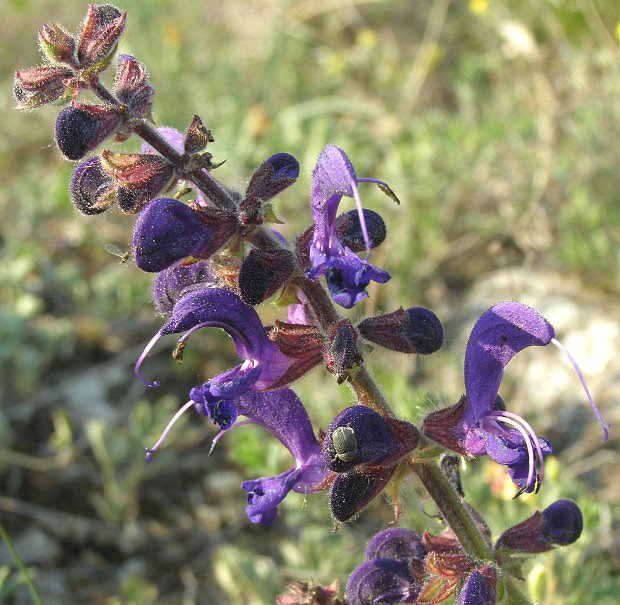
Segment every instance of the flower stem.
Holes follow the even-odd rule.
[[[33,583],[29,573],[26,567],[16,551],[10,538],[3,525],[0,522],[0,536],[10,552],[26,583],[30,592],[32,599],[36,605],[42,605],[42,602]]]
[[[491,551],[470,515],[463,505],[461,499],[445,477],[436,463],[433,459],[420,459],[412,458],[409,463],[411,468],[418,476],[442,514],[445,520],[457,537],[466,553],[479,560],[492,561]]]

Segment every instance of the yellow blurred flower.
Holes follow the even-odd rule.
[[[469,0],[469,11],[475,15],[480,15],[487,10],[489,4],[489,0]]]

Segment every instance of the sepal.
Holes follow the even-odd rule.
[[[205,127],[201,119],[198,115],[194,115],[192,121],[188,127],[184,142],[184,152],[188,154],[194,154],[202,151],[207,147],[208,143],[214,141],[211,131]]]
[[[363,358],[357,346],[358,335],[349,319],[344,319],[331,325],[328,332],[325,343],[325,352],[324,356],[325,364],[328,370],[338,377],[338,381],[342,382],[347,379],[348,372],[355,369],[363,363]]]
[[[141,210],[148,202],[154,198],[170,184],[174,176],[174,166],[161,156],[150,154],[130,154],[114,153],[108,150],[104,150],[101,155],[101,166],[117,183],[119,187],[119,193],[118,200],[120,209],[126,213],[135,213]]]
[[[47,59],[52,62],[64,63],[76,67],[74,54],[76,45],[74,37],[59,23],[55,22],[51,22],[43,25],[38,31],[39,45],[41,50]]]
[[[144,116],[148,116],[151,112],[155,90],[148,81],[148,75],[145,65],[132,56],[127,54],[123,54],[118,57],[118,63],[113,90],[120,102],[128,106],[133,114]]]
[[[285,284],[293,273],[295,266],[292,253],[285,249],[273,250],[263,250],[254,248],[251,251],[242,264],[238,278],[239,288],[241,296],[245,302],[251,305],[257,305],[271,296]]]
[[[67,86],[67,82],[73,77],[73,71],[69,68],[58,66],[41,66],[15,72],[13,91],[17,109],[33,109],[52,102],[69,100],[73,94],[73,89]]]
[[[359,212],[356,210],[351,210],[339,216],[336,220],[336,230],[341,243],[354,252],[361,252],[365,250],[366,246],[360,221]],[[380,214],[372,210],[367,209],[363,209],[363,214],[369,239],[371,249],[379,246],[386,239],[387,233],[387,229],[384,221]]]
[[[77,56],[80,66],[88,69],[89,75],[100,72],[108,66],[125,26],[127,12],[122,12],[117,8],[109,4],[102,5],[89,5],[84,19],[82,23],[77,46]]]
[[[442,409],[438,410],[427,415],[422,424],[422,430],[423,434],[432,439],[446,448],[456,452],[469,458],[475,457],[467,449],[464,443],[456,434],[457,429],[459,428],[467,407],[467,402],[464,394],[455,405]]]

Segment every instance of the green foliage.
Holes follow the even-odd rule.
[[[303,173],[299,183],[279,197],[274,209],[289,236],[308,223],[310,171],[321,148],[330,141],[347,150],[361,175],[386,178],[404,202],[398,208],[372,187],[361,189],[364,202],[385,215],[389,235],[376,260],[393,274],[388,301],[383,290],[373,290],[363,313],[409,303],[433,305],[497,267],[530,262],[581,276],[594,289],[620,294],[620,206],[618,202],[617,142],[619,138],[617,49],[611,29],[619,19],[615,0],[449,3],[425,3],[402,0],[370,2],[215,2],[118,1],[130,14],[120,49],[145,61],[157,90],[155,121],[183,129],[198,112],[215,135],[215,161],[228,160],[216,173],[242,189],[251,170],[274,151],[286,150],[300,158]],[[105,243],[128,247],[132,219],[118,216],[78,217],[68,202],[67,188],[72,166],[61,160],[50,142],[55,107],[26,115],[13,113],[5,92],[0,127],[0,400],[11,409],[36,398],[65,379],[144,340],[152,322],[150,278],[104,251]],[[390,523],[390,508],[381,501],[358,521],[331,535],[325,496],[290,497],[273,529],[247,527],[237,481],[229,504],[243,531],[213,555],[213,583],[229,603],[271,603],[287,579],[304,577],[327,583],[337,576],[343,581],[361,560],[366,540],[380,525]],[[180,462],[179,452],[204,439],[206,432],[181,421],[151,466],[143,463],[144,446],[152,444],[178,406],[177,398],[133,402],[115,421],[79,420],[75,411],[53,411],[46,433],[32,416],[57,465],[75,461],[90,478],[81,507],[113,527],[123,528],[141,519],[141,492]],[[538,558],[530,586],[541,605],[613,603],[619,590],[617,562],[595,548],[618,520],[605,495],[558,475],[548,478],[538,499],[506,500],[484,463],[475,463],[463,478],[469,498],[489,520],[495,534],[558,497],[574,497],[583,508],[587,526],[579,545]],[[55,1],[11,0],[3,10],[0,81],[7,92],[14,69],[40,63],[34,43],[34,28],[51,19],[76,27],[85,4]],[[444,362],[461,371],[457,360],[422,360],[414,369],[410,359],[372,354],[369,359],[398,414],[417,421],[444,396],[458,396],[457,387],[432,384],[433,367]],[[257,427],[241,427],[225,437],[211,460],[227,458],[243,479],[276,474],[291,464],[286,450]],[[318,425],[326,429],[335,411],[353,402],[351,393],[315,372],[295,386]],[[109,603],[166,603],[151,580],[129,577]],[[420,512],[420,496],[412,486],[403,495],[403,525],[437,531],[437,523]],[[0,414],[2,445],[8,448],[24,429]],[[0,602],[7,601],[20,578],[0,567]],[[183,498],[187,516],[197,525],[205,520]],[[41,456],[37,442],[18,441],[30,456]],[[222,356],[221,340],[208,357]],[[200,476],[209,476],[211,467],[203,463]]]

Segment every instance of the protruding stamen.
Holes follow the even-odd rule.
[[[567,357],[573,366],[578,375],[584,389],[589,402],[603,429],[604,435],[602,441],[604,442],[608,440],[608,431],[610,427],[603,419],[591,395],[582,372],[573,357],[563,344],[555,338],[551,338],[551,342],[559,348]]]
[[[509,411],[501,411],[501,416],[508,417],[518,422],[523,426],[530,436],[532,442],[537,452],[539,462],[540,478],[541,482],[544,478],[544,456],[536,433],[526,420],[519,416]]]
[[[170,421],[157,442],[152,448],[146,448],[146,461],[150,462],[155,451],[159,448],[174,425],[178,420],[189,408],[193,407],[195,403],[193,400],[189,400],[181,409],[176,412],[176,413]]]
[[[366,223],[364,215],[363,208],[357,187],[354,180],[352,178],[350,182],[358,213],[360,224],[366,247],[366,259],[368,259],[370,255],[371,244],[367,229]]]
[[[501,421],[513,427],[524,437],[525,443],[528,453],[528,476],[525,488],[531,491],[535,481],[535,459],[533,446],[531,437],[522,425],[514,420],[506,416],[502,413],[494,413],[490,415],[495,420]],[[520,495],[524,491],[523,487],[517,495]]]
[[[400,200],[390,186],[384,181],[378,179],[370,178],[358,178],[356,182],[371,182],[376,184],[380,188],[382,192],[392,199],[397,205],[400,205]]]
[[[162,335],[161,331],[158,331],[145,348],[135,364],[134,371],[135,376],[144,384],[149,387],[157,387],[161,385],[159,381],[148,382],[140,373],[140,369],[143,362],[146,357],[150,351],[161,337]]]

